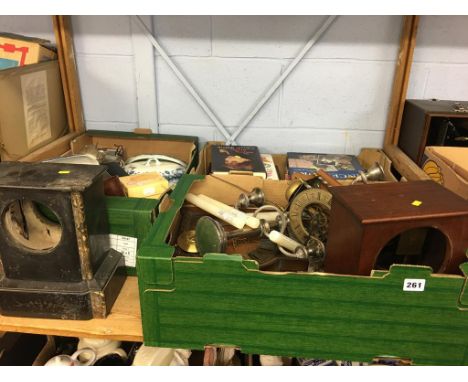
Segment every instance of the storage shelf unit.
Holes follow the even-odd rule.
[[[28,318],[18,317],[0,316],[0,331],[6,331],[74,337],[91,337],[111,339],[125,341],[133,341],[142,342],[143,338],[140,305],[137,277],[128,277],[107,319],[95,319],[84,321]],[[408,17],[406,30],[404,26],[401,47],[401,51],[408,56],[404,49],[410,50],[409,59],[402,61],[411,63],[412,49],[405,48],[415,35],[414,31],[410,33],[411,22]],[[394,90],[393,103],[402,103],[401,99],[405,98],[407,84],[402,77],[402,74],[396,74],[394,87],[400,83],[405,91],[398,91]],[[55,151],[59,150],[63,147],[68,147],[68,143],[71,138],[67,137],[55,142],[62,145],[58,150],[54,145]],[[401,73],[405,71],[408,76],[411,65],[399,65]],[[389,125],[387,129],[389,133],[393,133],[393,127]],[[392,107],[391,113],[396,115],[395,107]],[[78,131],[82,131],[82,126],[78,123]],[[410,16],[417,21],[417,16]],[[70,135],[77,134],[75,130]]]

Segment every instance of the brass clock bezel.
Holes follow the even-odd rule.
[[[308,230],[305,227],[302,219],[303,213],[306,208],[315,206],[321,209],[327,216],[327,226],[331,208],[332,194],[324,189],[311,188],[300,192],[291,200],[288,209],[289,220],[288,229],[295,238],[303,244],[305,244],[310,237]],[[322,240],[325,238],[317,237]]]

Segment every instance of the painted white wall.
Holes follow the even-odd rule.
[[[272,97],[237,140],[238,144],[256,144],[265,152],[283,152],[292,150],[357,153],[362,146],[381,146],[401,28],[401,16],[345,16],[337,19],[323,37]],[[320,16],[154,16],[152,26],[157,39],[230,132],[234,131],[266,90],[281,74],[325,18]],[[139,126],[135,81],[135,70],[129,17],[121,16],[104,17],[78,16],[73,18],[77,59],[84,102],[87,129],[129,130]],[[188,93],[159,55],[155,54],[155,63],[158,131],[162,133],[196,135],[203,140],[221,140],[222,136],[199,106]]]
[[[8,15],[0,15],[0,32],[4,32],[13,33],[40,38],[55,42],[55,38],[53,29],[52,18],[49,16],[36,16],[14,15],[16,16]]]
[[[263,152],[309,151],[357,153],[361,147],[378,147],[382,145],[401,28],[402,16],[340,16],[237,139],[238,144],[257,144]],[[230,132],[244,119],[256,102],[287,66],[322,22],[324,16],[155,16],[149,21],[157,39]],[[220,140],[222,136],[184,88],[160,56],[154,53],[154,67],[145,67],[134,55],[142,50],[141,37],[128,16],[73,16],[73,24],[77,59],[87,129],[126,131],[139,127],[149,127],[162,133],[196,135],[203,140]],[[420,23],[408,98],[468,99],[468,16],[423,16]],[[46,27],[47,16],[32,16],[15,19],[1,16],[0,29],[43,37],[48,34],[53,38],[53,30]],[[155,81],[156,100],[153,111],[149,112],[153,97],[147,82]]]
[[[420,21],[408,94],[408,98],[421,98],[426,99],[433,98],[453,100],[468,100],[468,16],[423,16]]]

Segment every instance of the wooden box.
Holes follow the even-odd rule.
[[[462,198],[433,181],[419,181],[414,182],[355,185],[344,187],[332,187],[330,190],[333,196],[326,251],[325,272],[345,274],[368,275],[375,269],[377,264],[384,264],[383,256],[389,256],[381,250],[391,241],[399,235],[414,233],[406,240],[421,241],[422,255],[413,249],[418,243],[409,244],[399,243],[400,249],[395,251],[401,255],[396,257],[398,263],[420,264],[431,266],[435,273],[457,274],[461,272],[459,266],[466,258],[466,250],[468,246],[468,202]],[[435,231],[420,232],[415,231],[428,228],[435,229]],[[419,239],[420,234],[428,236]],[[410,248],[401,248],[405,245]]]
[[[459,146],[468,147],[468,101],[458,101],[438,100],[433,99],[429,100],[406,100],[404,108],[398,145],[417,165],[422,165],[424,151],[426,146]],[[456,129],[456,134],[452,131]]]

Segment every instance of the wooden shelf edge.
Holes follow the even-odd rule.
[[[388,111],[386,128],[384,140],[384,144],[397,144],[399,135],[402,116],[410,77],[414,51],[416,46],[416,39],[419,21],[419,16],[404,16],[398,57],[396,65],[391,98]]]
[[[20,326],[13,324],[12,325],[0,323],[0,331],[7,332],[12,332],[32,334],[50,335],[66,337],[89,338],[98,338],[121,341],[136,342],[143,342],[143,335],[125,335],[121,333],[111,334],[113,333],[108,334],[91,332],[86,330],[70,329],[52,329],[49,327],[36,327],[31,325],[25,326]],[[5,316],[0,316],[0,322],[3,321]]]
[[[15,332],[73,337],[84,337],[101,338],[124,341],[143,342],[143,338],[138,290],[137,281],[137,277],[128,277],[108,317],[104,319],[80,320],[66,320],[33,318],[6,316],[0,315],[0,331]]]

